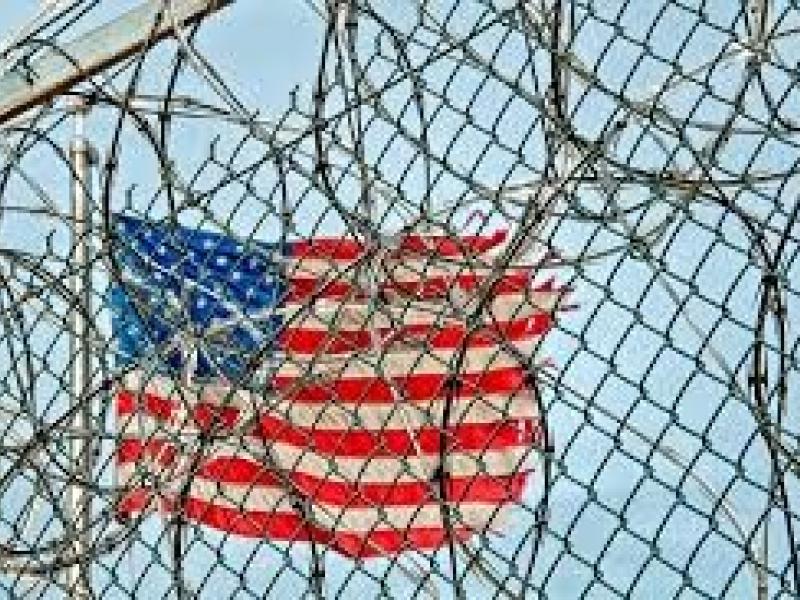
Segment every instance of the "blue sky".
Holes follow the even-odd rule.
[[[534,575],[552,598],[612,598],[638,580],[632,595],[640,598],[717,596],[743,554],[731,541],[736,534],[696,483],[651,446],[652,438],[675,450],[735,507],[748,533],[756,525],[764,495],[735,469],[738,463],[751,481],[766,482],[765,454],[759,443],[749,444],[754,422],[745,405],[719,383],[727,377],[681,314],[689,314],[735,369],[749,349],[759,283],[741,227],[715,205],[690,202],[678,194],[659,199],[659,189],[640,186],[620,192],[621,205],[647,200],[647,209],[634,212],[629,222],[639,233],[664,225],[667,233],[648,249],[671,271],[666,284],[686,305],[678,307],[647,261],[631,252],[612,252],[602,259],[556,272],[560,280],[571,282],[579,309],[565,315],[543,351],[554,360],[553,383],[545,393],[556,450],[556,480],[552,491],[549,528]],[[304,2],[239,0],[203,26],[197,44],[248,109],[267,119],[278,119],[289,104],[289,92],[298,85],[301,104],[310,98],[322,41],[321,23]],[[591,2],[592,13],[581,11],[573,52],[600,73],[605,86],[638,100],[671,73],[662,59],[677,60],[687,73],[732,43],[719,29],[738,19],[736,31],[744,30],[731,2],[705,2],[710,19],[689,34],[698,19],[692,11],[674,6],[659,15],[654,2]],[[458,172],[467,172],[490,188],[512,173],[512,181],[531,181],[542,160],[541,144],[523,133],[536,122],[536,111],[527,102],[510,99],[511,91],[496,77],[485,83],[479,70],[443,59],[424,71],[427,84],[462,103],[480,89],[469,112],[477,125],[465,126],[453,148],[447,147],[465,123],[462,114],[444,107],[430,126],[430,146]],[[291,596],[303,580],[285,569],[280,554],[262,546],[199,529],[185,568],[188,581],[197,585],[210,573],[203,597],[214,597],[243,579],[251,590],[265,589],[275,577],[274,597]],[[122,209],[126,187],[135,182],[134,207],[157,217],[166,214],[166,202],[158,194],[158,169],[150,149],[128,128],[112,203]],[[188,120],[174,123],[171,147],[186,178],[208,157],[208,144],[218,135],[217,155],[227,161],[243,133],[235,127]],[[140,543],[112,569],[121,587],[108,589],[106,598],[125,597],[123,590],[136,590],[140,597],[158,597],[170,582],[165,569],[151,564],[155,553],[168,551],[164,543],[154,549]],[[571,221],[554,229],[554,243],[567,257],[606,250],[624,244],[625,228],[618,224]],[[723,152],[721,162],[734,171],[742,171],[754,151],[758,168],[784,169],[798,157],[793,143],[774,138],[761,151],[750,136],[740,136]],[[576,81],[572,90],[575,129],[588,139],[596,138],[618,105],[613,96]],[[685,117],[696,103],[695,119],[720,120],[728,108],[694,82],[664,97],[676,118]],[[47,149],[40,149],[23,162],[60,207],[67,208],[66,175]],[[793,183],[785,189],[743,194],[736,199],[744,208],[777,227],[786,219],[771,209],[790,206],[796,192]],[[632,122],[619,141],[618,159],[654,169],[664,166],[663,152],[650,138],[639,143],[640,127]],[[332,596],[340,588],[344,597],[373,596],[377,590],[367,577],[347,578],[353,563],[329,555],[327,587]],[[3,242],[35,252],[43,246],[43,221],[14,217],[0,223]],[[256,203],[236,212],[231,228],[244,238],[275,239],[276,219],[253,225],[265,208]],[[309,235],[325,204],[298,180],[291,186],[302,202],[295,225],[297,235]],[[174,54],[174,44],[153,51],[142,81],[143,91],[163,91],[165,67]],[[103,158],[110,149],[114,112],[98,108],[89,119],[89,131]],[[510,38],[495,60],[498,73],[510,78],[518,72],[526,54],[521,38]],[[708,74],[710,88],[729,98],[744,63],[741,57]],[[397,142],[381,165],[387,180],[398,179],[411,154],[411,145]],[[506,118],[497,124],[498,136],[526,157],[523,165],[497,144],[484,156],[485,133],[507,100]],[[481,2],[463,2],[452,23],[453,36],[469,29],[481,11]],[[208,209],[221,221],[246,193],[230,185]],[[32,12],[28,2],[13,1],[4,8],[0,35]],[[443,204],[464,192],[456,177],[443,175],[433,194]],[[373,5],[404,28],[414,21],[406,6],[377,1]],[[754,585],[749,569],[743,567],[729,590],[730,598],[750,598]],[[605,21],[618,19],[632,41],[648,36],[652,52],[637,63],[641,48],[615,35]],[[183,91],[216,102],[206,83],[190,74],[178,86]],[[415,201],[425,192],[423,169],[416,164],[403,190]],[[786,543],[776,526],[771,555],[777,569],[785,563]],[[500,31],[491,31],[473,43],[487,57],[502,37]],[[583,189],[577,197],[589,209],[597,209],[607,200],[595,190]],[[243,167],[260,155],[263,147],[251,143],[230,164]],[[373,158],[393,132],[377,125],[370,149]],[[269,196],[275,174],[265,167],[253,184]],[[397,96],[386,95],[387,106],[397,111],[409,89],[397,85]],[[219,547],[234,570],[209,570]],[[308,548],[290,550],[298,570],[307,568]],[[207,168],[197,188],[215,184],[223,171]],[[766,74],[777,93],[787,85],[779,68]],[[161,530],[154,520],[144,526],[142,540],[156,540]],[[516,545],[520,532],[512,532],[495,546],[505,552]],[[763,118],[763,107],[755,97],[747,96],[755,118]],[[691,167],[691,156],[684,150],[676,154],[679,167]],[[12,187],[24,201],[33,201],[19,180]],[[190,210],[181,215],[185,225],[198,223],[198,214]],[[327,218],[321,230],[334,233],[342,224]],[[788,294],[790,315],[798,309],[797,293]],[[391,583],[398,591],[408,584],[395,572]],[[786,281],[796,281],[797,264],[789,263]],[[488,592],[475,583],[470,597],[483,598]],[[798,48],[785,40],[780,48],[787,57]],[[747,366],[737,369],[739,385],[746,384]],[[66,243],[65,233],[56,226],[56,245]],[[719,244],[713,229],[721,230],[730,245]],[[536,66],[546,70],[545,53],[538,53]],[[703,132],[691,132],[691,141],[700,146]],[[94,18],[99,21],[111,13],[104,5]],[[65,142],[69,131],[60,127],[54,135]],[[107,580],[108,571],[98,568],[98,583]],[[798,20],[796,15],[785,18],[786,30]],[[377,560],[367,567],[379,571],[386,565]],[[788,429],[797,432],[796,410]],[[683,569],[691,573],[691,582],[677,574]],[[529,500],[535,502],[540,490],[533,488]],[[691,41],[682,49],[678,43],[688,35]],[[627,82],[625,76],[634,67],[636,75]],[[798,381],[796,364],[789,382]],[[666,135],[670,148],[680,144]]]

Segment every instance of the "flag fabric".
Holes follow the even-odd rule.
[[[528,374],[538,346],[551,326],[563,292],[552,281],[536,284],[532,267],[493,270],[493,258],[505,242],[506,232],[462,237],[408,233],[372,249],[346,238],[317,238],[280,245],[241,245],[224,236],[130,219],[121,219],[119,261],[123,278],[111,296],[121,361],[131,366],[115,392],[120,441],[116,457],[122,490],[116,512],[124,518],[149,510],[181,514],[188,520],[236,534],[289,542],[315,540],[351,557],[386,556],[409,550],[433,550],[447,543],[449,534],[462,542],[477,533],[504,530],[540,459],[542,436],[535,392]]]

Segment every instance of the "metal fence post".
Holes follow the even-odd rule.
[[[75,599],[91,598],[90,562],[86,560],[91,544],[91,493],[84,483],[91,481],[93,464],[91,432],[92,428],[92,404],[87,400],[92,378],[92,360],[90,330],[90,320],[92,316],[91,243],[91,180],[94,152],[85,135],[85,118],[90,106],[83,98],[75,98],[70,107],[74,124],[74,135],[70,142],[69,155],[71,170],[71,209],[72,223],[70,292],[74,303],[70,311],[71,328],[70,345],[70,383],[71,405],[81,404],[73,417],[73,429],[76,434],[71,441],[71,461],[76,481],[68,491],[69,514],[74,535],[73,552],[79,560],[67,570],[67,591]]]

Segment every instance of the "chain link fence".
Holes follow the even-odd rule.
[[[103,69],[4,124],[0,133],[0,427],[0,595],[10,598],[794,598],[800,591],[798,449],[798,283],[798,71],[800,8],[794,0],[706,1],[320,0],[272,5],[239,0],[215,5],[199,22],[179,18],[181,2],[151,2],[144,40]],[[4,45],[0,74],[36,81],[51,58],[87,51],[78,40],[128,7],[95,0],[45,3]]]

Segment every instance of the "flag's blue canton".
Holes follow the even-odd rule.
[[[177,374],[182,368],[187,349],[197,347],[195,375],[201,377],[225,376],[237,379],[255,352],[273,347],[281,319],[273,313],[285,289],[275,257],[281,250],[279,245],[247,243],[247,247],[223,235],[172,225],[162,225],[129,217],[116,217],[115,257],[124,277],[123,283],[112,286],[110,296],[113,332],[118,344],[118,361],[125,365],[135,361],[143,366]]]

